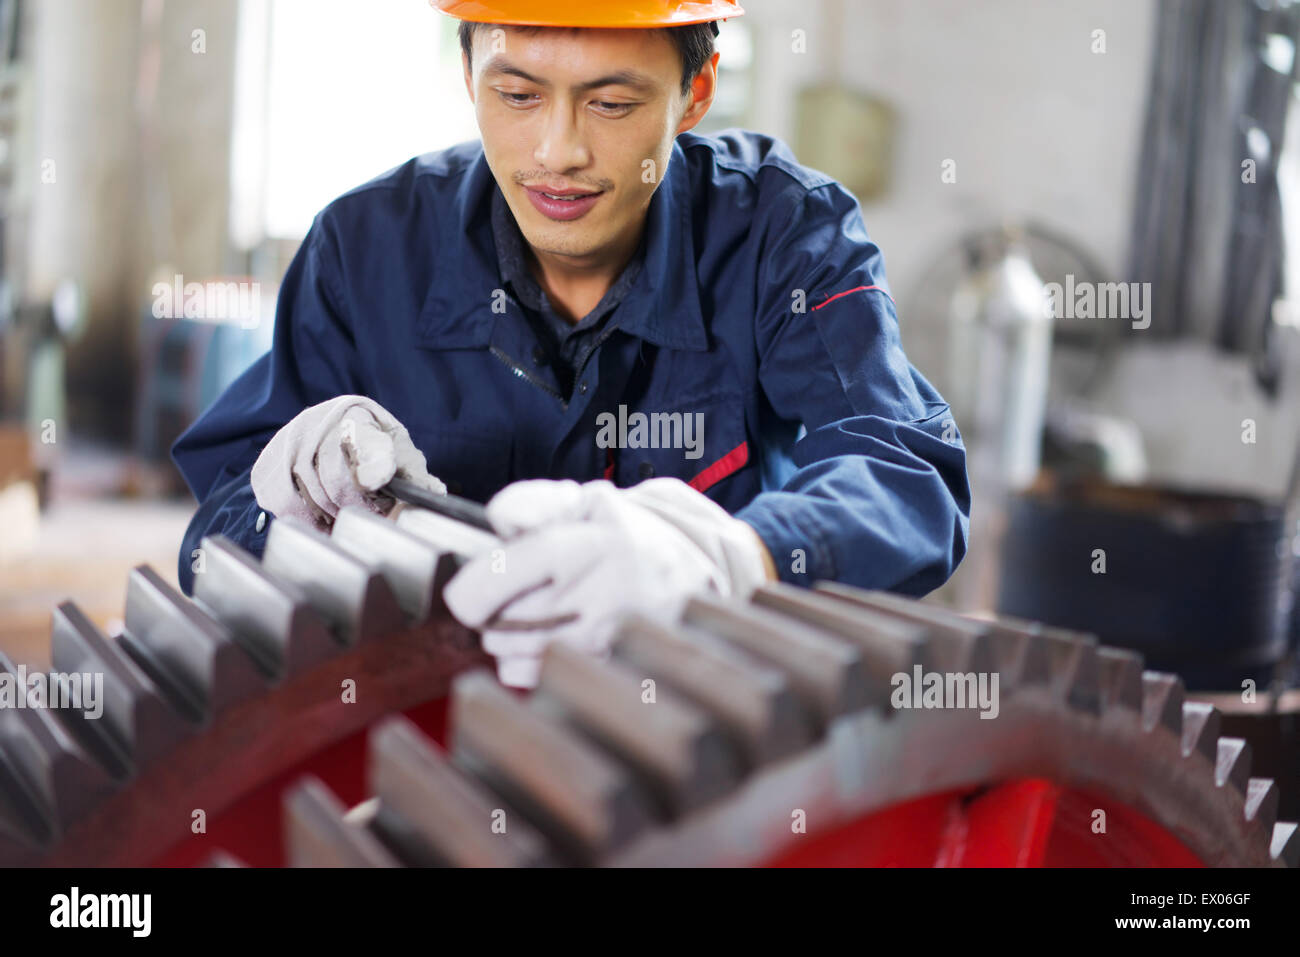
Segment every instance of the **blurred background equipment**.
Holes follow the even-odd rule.
[[[20,426],[0,426],[0,527],[5,530],[0,539],[0,562],[17,561],[34,550],[39,529],[39,495],[40,479],[32,453],[27,431]]]
[[[1292,5],[1198,3],[1160,5],[1129,259],[1131,278],[1152,291],[1142,321],[1123,324],[1128,341],[1097,390],[1074,397],[1086,409],[1128,414],[1147,439],[1152,467],[1144,483],[1123,483],[1101,473],[1073,476],[1017,503],[1003,560],[1004,582],[997,607],[1008,613],[1034,615],[1051,607],[1048,620],[1090,631],[1182,673],[1192,688],[1239,689],[1243,681],[1287,683],[1291,661],[1295,466],[1300,460],[1300,428],[1296,328],[1274,322],[1275,311],[1294,290],[1284,283],[1283,203],[1280,187],[1289,115],[1294,111],[1295,44],[1300,35],[1300,9]],[[1185,390],[1163,402],[1150,394],[1156,362],[1165,381],[1185,383]],[[1248,454],[1262,444],[1270,455]]]
[[[1132,276],[1150,282],[1161,292],[1153,302],[1152,328],[1160,338],[1192,337],[1214,343],[1225,350],[1258,356],[1261,376],[1275,377],[1280,370],[1268,350],[1274,334],[1271,321],[1275,301],[1283,294],[1285,248],[1280,180],[1289,119],[1295,112],[1296,43],[1300,36],[1300,8],[1288,2],[1238,3],[1190,0],[1160,4],[1129,257]]]
[[[1006,225],[973,231],[946,245],[924,272],[908,301],[913,310],[902,330],[907,354],[947,398],[968,451],[968,470],[972,484],[972,530],[968,558],[933,599],[967,610],[992,609],[997,599],[1000,559],[1010,497],[1030,486],[1039,474],[1045,447],[1050,456],[1056,443],[1105,445],[1119,434],[1130,446],[1118,456],[1122,467],[1141,467],[1141,440],[1119,420],[1113,422],[1094,416],[1086,428],[1068,397],[1092,390],[1116,346],[1115,326],[1069,316],[1054,316],[1048,309],[1047,284],[1092,284],[1101,276],[1100,268],[1078,247],[1041,225]],[[1100,464],[1116,457],[1098,446],[1089,460]],[[1068,440],[1060,437],[1062,419],[1072,424]]]
[[[1288,650],[1290,567],[1278,545],[1289,540],[1283,507],[1254,499],[1080,481],[1043,486],[1014,500],[1003,555],[1003,576],[997,607],[1009,614],[1038,619],[1045,610],[1054,624],[1088,630],[1111,643],[1140,651],[1153,668],[1177,671],[1191,690],[1239,689],[1247,678],[1264,693]]]
[[[270,348],[273,328],[275,293],[279,284],[270,284],[264,299],[262,284],[248,276],[211,278],[199,281],[192,291],[209,299],[209,290],[220,290],[220,309],[213,315],[200,306],[186,315],[172,293],[162,291],[173,284],[164,280],[153,287],[158,293],[141,316],[137,334],[139,358],[133,451],[144,460],[167,463],[171,445],[186,427],[254,361]],[[255,287],[256,295],[245,293],[240,303],[240,288]],[[177,308],[161,309],[159,299]],[[176,484],[173,491],[184,493],[184,485]]]
[[[971,237],[964,251],[968,262],[967,272],[953,291],[944,338],[948,354],[946,394],[968,450],[967,464],[972,496],[970,542],[965,573],[951,583],[961,608],[991,607],[1008,497],[1031,483],[1040,469],[1042,435],[1045,422],[1053,317],[1046,307],[1044,287],[1016,231],[1008,229],[996,236]]]
[[[890,105],[880,98],[846,84],[846,60],[852,53],[842,45],[833,45],[829,55],[822,59],[826,70],[820,80],[799,90],[795,106],[796,128],[792,144],[801,163],[824,172],[846,185],[864,204],[887,193],[894,156],[897,117]],[[844,28],[845,10],[844,0],[824,0],[822,12],[825,35],[832,37],[841,36]],[[801,39],[797,34],[792,39],[792,48],[797,49]]]

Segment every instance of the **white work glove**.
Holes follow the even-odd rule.
[[[531,688],[537,684],[542,651],[549,642],[559,640],[603,658],[623,618],[633,611],[667,623],[675,621],[689,596],[708,591],[745,598],[767,578],[761,542],[752,528],[677,478],[655,478],[623,490],[604,480],[587,482],[540,480],[514,482],[487,502],[487,517],[504,541],[504,548],[471,560],[451,579],[443,595],[449,608],[462,623],[481,632],[483,649],[498,658],[498,678],[506,685]]]
[[[413,444],[406,429],[379,404],[364,396],[344,395],[307,408],[278,431],[264,449],[251,470],[251,484],[259,506],[279,518],[292,515],[327,530],[341,508],[356,504],[384,514],[392,508],[394,500],[377,492],[395,476],[415,481],[437,494],[446,494],[446,485],[428,473],[424,456]]]

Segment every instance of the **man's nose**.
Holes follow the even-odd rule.
[[[542,137],[535,150],[534,159],[541,166],[558,173],[585,168],[590,163],[590,156],[578,124],[573,117],[571,107],[566,104],[557,103],[550,109],[544,125]]]

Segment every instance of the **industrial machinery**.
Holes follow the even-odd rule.
[[[1274,782],[1251,777],[1249,743],[1220,736],[1216,710],[1185,698],[1179,677],[1145,671],[1140,657],[1077,634],[1017,620],[971,618],[902,597],[824,582],[812,590],[771,583],[746,602],[703,596],[691,600],[673,628],[629,617],[606,661],[554,644],[547,649],[538,689],[526,695],[498,686],[474,635],[449,618],[441,589],[465,559],[498,545],[491,533],[426,509],[405,507],[391,520],[357,508],[341,512],[329,536],[285,518],[273,523],[262,561],[220,537],[206,538],[196,557],[195,601],[181,597],[147,566],[129,577],[124,632],[108,638],[69,602],[53,614],[53,670],[104,675],[103,716],[43,708],[0,708],[0,864],[129,867],[152,864],[545,866],[550,865],[1296,865],[1300,860],[1298,825],[1275,821],[1278,796]],[[0,675],[17,673],[0,657]]]

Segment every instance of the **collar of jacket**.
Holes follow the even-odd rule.
[[[700,307],[691,223],[691,199],[686,158],[679,144],[674,142],[667,176],[652,196],[647,216],[646,261],[631,291],[609,320],[622,331],[666,348],[705,352],[708,340]],[[419,319],[419,341],[422,346],[437,348],[485,348],[490,344],[499,313],[493,312],[494,292],[502,286],[490,222],[490,197],[497,186],[481,150],[467,169],[455,193],[456,234],[460,241],[446,243],[441,252],[442,266],[428,293]]]

